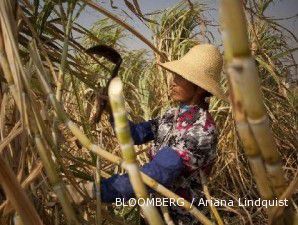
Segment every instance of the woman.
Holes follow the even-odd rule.
[[[207,99],[213,95],[221,99],[226,100],[220,88],[219,80],[222,67],[222,58],[220,53],[217,48],[209,44],[203,44],[193,47],[182,59],[160,64],[160,66],[171,72],[172,76],[171,89],[171,96],[174,101],[178,103],[178,107],[173,107],[167,110],[163,116],[152,120],[137,124],[130,123],[132,137],[137,145],[153,140],[154,144],[149,153],[151,161],[140,168],[141,171],[147,174],[157,181],[175,192],[189,201],[193,198],[197,199],[201,197],[201,187],[199,175],[199,171],[201,170],[208,174],[216,154],[217,133],[215,124],[208,110],[209,103]],[[110,178],[102,180],[101,187],[102,202],[114,202],[116,198],[123,198],[127,200],[135,195],[129,181],[128,174],[122,175],[114,175]],[[178,224],[193,224],[197,221],[190,214],[177,207],[170,207],[170,214],[174,222]],[[149,192],[154,192],[150,188]]]

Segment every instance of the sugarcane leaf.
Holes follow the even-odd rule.
[[[37,23],[39,26],[39,34],[42,34],[44,29],[45,24],[47,20],[51,14],[54,8],[54,3],[51,1],[47,1],[45,4],[45,5],[40,13],[40,15],[38,19]]]
[[[270,66],[267,62],[262,59],[258,57],[256,57],[256,61],[266,70],[268,71],[271,76],[272,76],[276,83],[276,84],[280,84],[279,78],[274,71],[272,67],[273,66]]]
[[[124,0],[125,4],[132,13],[138,17],[138,20],[139,18],[142,22],[142,19],[132,3],[131,4],[128,0]],[[125,14],[126,13],[127,16],[130,17],[126,12],[122,10]]]
[[[69,168],[70,170],[76,178],[78,178],[88,181],[92,181],[94,180],[93,177],[88,174],[81,171],[77,169],[77,165],[70,165]]]
[[[266,0],[268,1],[264,1],[263,4],[262,6],[261,4],[261,12],[263,15],[264,12],[269,6],[272,2],[274,0]]]
[[[137,0],[133,0],[133,1],[135,8],[138,13],[138,14],[143,16],[142,12],[141,11],[140,7]]]
[[[158,24],[155,20],[149,19],[144,16],[141,10],[139,5],[138,0],[133,0],[134,6],[136,10],[137,11],[139,16],[144,20],[150,23]]]
[[[78,0],[67,0],[68,4],[76,4]]]
[[[38,14],[39,2],[41,1],[37,0],[34,0],[34,16],[36,17]]]
[[[298,46],[297,48],[289,49],[283,52],[277,54],[273,56],[272,55],[272,59],[278,59],[290,54],[298,50]]]

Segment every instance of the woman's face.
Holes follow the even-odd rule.
[[[176,101],[184,103],[188,103],[192,102],[194,98],[198,93],[198,89],[200,89],[199,87],[185,79],[181,76],[177,74],[173,73],[172,72],[171,87],[171,92],[170,94],[173,100]]]

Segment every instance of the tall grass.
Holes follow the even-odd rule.
[[[139,208],[106,206],[98,203],[90,199],[81,184],[88,180],[93,181],[97,170],[97,179],[125,172],[127,168],[121,156],[121,151],[113,131],[108,121],[108,116],[105,112],[100,122],[94,125],[93,119],[103,98],[108,98],[101,93],[110,76],[113,65],[104,59],[86,53],[85,49],[96,44],[104,44],[111,45],[119,51],[123,59],[119,74],[123,84],[123,91],[128,118],[136,123],[158,116],[173,103],[169,99],[167,73],[156,65],[156,61],[180,59],[193,45],[212,39],[208,23],[203,15],[209,10],[206,5],[188,1],[183,2],[162,12],[156,13],[149,17],[142,13],[142,6],[133,1],[124,9],[127,13],[131,12],[144,22],[152,32],[152,41],[148,40],[134,28],[98,4],[91,1],[4,1],[0,2],[0,51],[1,68],[0,73],[0,154],[5,163],[1,164],[1,172],[9,171],[10,176],[1,177],[0,198],[0,224],[11,224],[14,218],[31,218],[23,223],[66,224],[76,223],[89,224],[99,223],[112,224],[137,224],[140,216]],[[276,153],[280,154],[279,171],[283,172],[289,185],[280,189],[271,184],[271,180],[267,179],[268,157],[264,164],[260,152],[247,152],[244,147],[255,146],[256,142],[242,142],[243,134],[237,133],[241,120],[252,115],[232,113],[232,108],[226,103],[212,98],[210,109],[216,121],[220,133],[217,161],[211,175],[204,183],[204,192],[216,199],[235,199],[242,198],[253,199],[280,196],[289,198],[290,208],[272,208],[272,215],[282,214],[289,218],[287,210],[297,208],[295,189],[297,178],[297,97],[288,82],[290,77],[297,72],[297,65],[292,55],[295,50],[288,45],[289,38],[295,39],[292,33],[282,27],[278,22],[264,15],[272,1],[244,1],[248,34],[246,50],[256,61],[256,68],[259,75],[261,94],[276,148]],[[225,224],[265,224],[269,221],[265,211],[256,207],[236,207],[217,207],[218,214]],[[107,17],[95,23],[89,31],[76,21],[86,7],[91,7]],[[134,35],[150,47],[154,53],[153,58],[148,58],[147,50],[131,51],[121,44],[124,37]],[[143,182],[164,196],[176,198],[179,197],[142,173]],[[80,205],[71,204],[71,200],[64,188],[64,184],[71,185],[85,201]],[[135,148],[137,162],[141,165],[149,161],[147,153],[151,143]],[[196,208],[189,209],[190,204],[185,200],[185,208],[204,224],[211,224],[212,219],[208,218]],[[227,56],[227,63],[231,62],[233,55],[225,43],[224,52]],[[229,87],[224,70],[222,83],[226,91]],[[253,167],[254,162],[261,167]]]

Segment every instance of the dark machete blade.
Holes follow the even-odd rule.
[[[96,45],[86,50],[87,53],[95,54],[99,56],[102,56],[106,58],[110,61],[114,63],[115,64],[119,63],[120,59],[121,61],[122,59],[120,55],[116,50],[109,46],[105,45]]]

